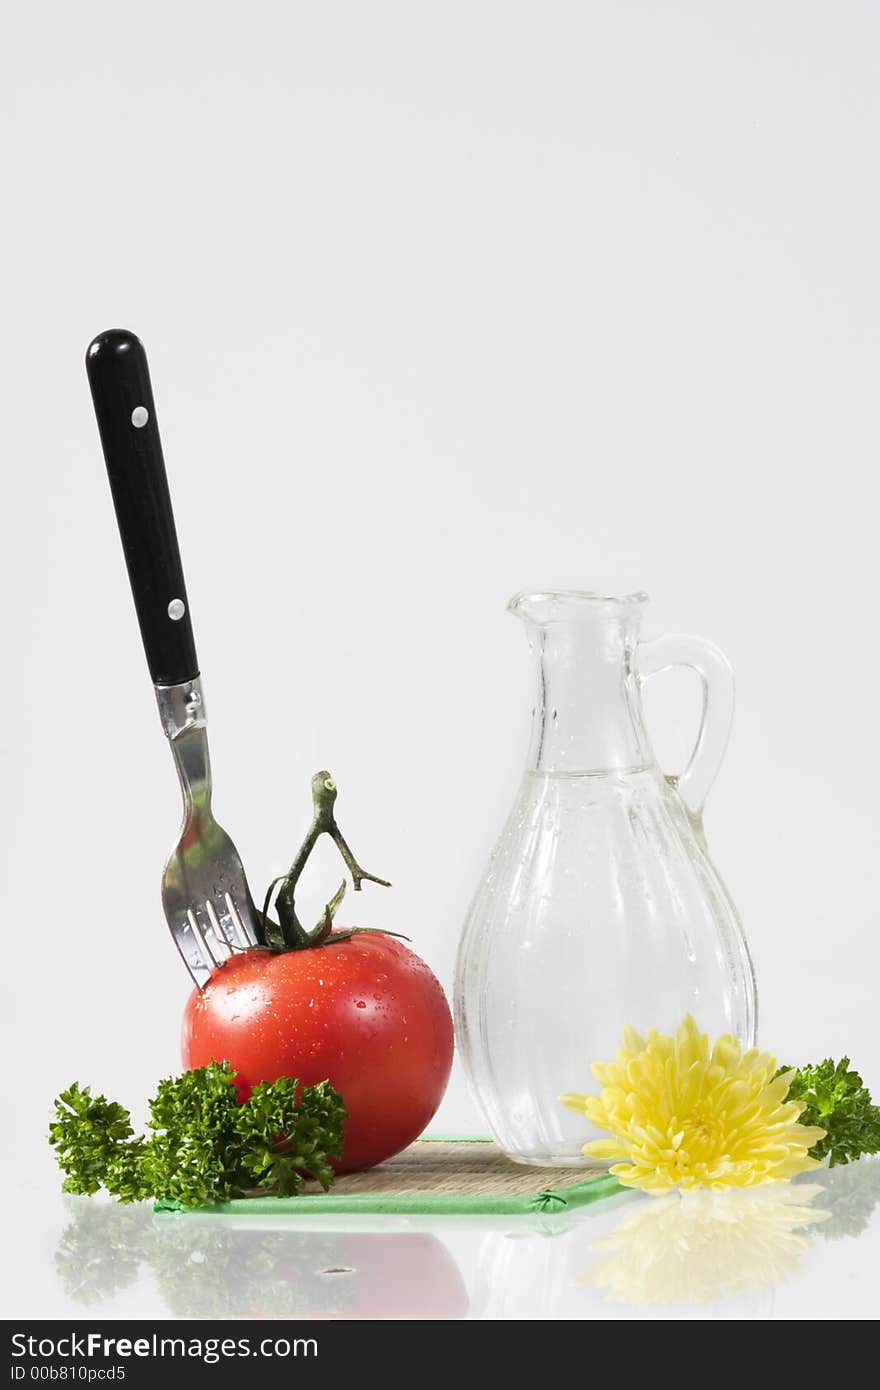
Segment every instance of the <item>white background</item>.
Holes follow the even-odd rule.
[[[177,1025],[188,984],[161,919],[157,880],[178,820],[177,789],[140,646],[81,359],[92,335],[112,325],[134,328],[148,346],[209,709],[218,812],[242,850],[255,891],[286,866],[309,818],[309,775],[327,765],[340,783],[339,820],[365,866],[395,881],[355,899],[361,924],[405,931],[449,988],[459,924],[524,762],[530,692],[527,648],[504,603],[526,586],[650,590],[646,635],[689,629],[718,641],[738,671],[739,703],[733,741],[706,817],[711,850],[739,905],[757,966],[763,1045],[793,1061],[849,1052],[880,1091],[877,1027],[877,444],[880,14],[873,3],[755,0],[733,3],[290,3],[39,3],[7,22],[0,65],[3,117],[3,854],[7,1103],[17,1112],[7,1182],[46,1191],[58,1181],[40,1135],[52,1095],[75,1076],[140,1109],[156,1078],[178,1068]],[[680,757],[690,737],[695,692],[673,679],[650,712],[666,757]],[[444,1129],[482,1129],[457,1074],[437,1123]],[[336,883],[337,865],[323,858],[309,888],[316,908]]]

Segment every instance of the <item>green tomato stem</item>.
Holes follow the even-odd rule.
[[[362,869],[341,833],[336,821],[334,808],[338,792],[335,783],[327,770],[315,774],[312,780],[313,820],[288,873],[272,882],[268,890],[263,911],[269,945],[282,950],[298,950],[320,945],[330,938],[334,914],[345,893],[345,880],[325,908],[322,918],[312,931],[305,930],[297,915],[295,905],[296,889],[307,862],[322,834],[330,835],[351,875],[355,891],[360,891],[364,880],[391,887],[390,883]],[[267,917],[273,892],[279,883],[275,905],[278,918],[278,926]]]

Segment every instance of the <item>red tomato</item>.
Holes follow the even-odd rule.
[[[341,1093],[348,1111],[343,1156],[335,1165],[340,1172],[368,1167],[392,1156],[417,1138],[436,1112],[447,1085],[453,1053],[453,1030],[449,1007],[439,982],[424,962],[396,938],[362,933],[333,944],[276,954],[257,949],[233,957],[216,971],[203,990],[194,990],[185,1009],[182,1045],[184,1066],[189,1069],[225,1060],[236,1070],[239,1093],[245,1098],[254,1084],[292,1075],[308,1086],[327,1078]]]

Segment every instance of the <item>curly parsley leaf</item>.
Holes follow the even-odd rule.
[[[829,1156],[829,1167],[856,1161],[861,1155],[880,1152],[880,1107],[874,1105],[860,1075],[850,1068],[850,1059],[845,1057],[836,1063],[831,1059],[797,1069],[789,1090],[788,1099],[798,1101],[805,1107],[799,1118],[801,1123],[825,1128],[826,1136],[811,1149],[811,1155],[819,1160]]]
[[[219,1203],[252,1191],[292,1196],[301,1191],[307,1174],[329,1189],[334,1175],[328,1158],[340,1155],[346,1111],[340,1095],[327,1081],[298,1091],[298,1082],[290,1077],[257,1085],[246,1103],[238,1104],[233,1071],[225,1062],[212,1064],[160,1082],[150,1106],[149,1135],[135,1137],[127,1110],[74,1084],[57,1099],[49,1137],[66,1177],[63,1190],[91,1195],[102,1186],[122,1203],[152,1198],[194,1207]]]
[[[302,1091],[298,1108],[294,1102],[297,1082],[284,1077],[273,1083],[261,1083],[254,1087],[247,1105],[240,1108],[237,1120],[243,1148],[243,1166],[251,1180],[251,1185],[276,1191],[281,1195],[295,1194],[301,1187],[300,1170],[305,1169],[328,1191],[335,1176],[326,1156],[341,1153],[345,1112],[334,1089],[327,1080]],[[265,1142],[267,1136],[281,1136],[280,1141],[268,1146]],[[297,1118],[294,1126],[289,1123],[292,1114]]]
[[[91,1195],[100,1189],[110,1168],[122,1153],[132,1154],[143,1141],[134,1139],[129,1112],[123,1107],[100,1096],[92,1097],[89,1089],[74,1083],[55,1101],[55,1118],[49,1130],[49,1141],[55,1148],[59,1164],[67,1175],[62,1188],[69,1193]]]

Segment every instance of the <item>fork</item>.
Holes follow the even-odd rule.
[[[147,660],[156,693],[161,722],[177,768],[184,804],[182,829],[166,865],[162,885],[162,902],[172,937],[196,985],[202,989],[214,970],[234,953],[264,943],[262,925],[253,902],[241,860],[230,837],[214,818],[211,807],[212,785],[204,699],[146,355],[139,338],[126,330],[110,330],[96,337],[87,350],[86,365],[122,543]]]

